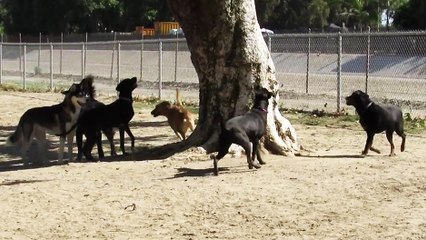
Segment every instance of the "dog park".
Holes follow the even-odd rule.
[[[390,52],[396,45],[418,38],[417,34],[409,34],[401,40],[377,48],[371,59],[363,53],[347,49],[339,53],[336,49],[336,35],[312,35],[312,44],[309,52],[291,48],[310,38],[306,35],[273,37],[271,50],[277,70],[277,79],[282,88],[280,104],[284,115],[293,125],[303,148],[297,156],[283,156],[263,153],[265,164],[259,169],[248,169],[246,157],[228,154],[219,163],[219,176],[214,176],[213,162],[207,154],[195,147],[161,160],[141,160],[132,155],[96,162],[71,162],[65,165],[56,164],[60,137],[49,136],[48,165],[23,168],[18,148],[6,145],[6,140],[14,131],[22,114],[29,108],[53,105],[63,101],[63,95],[57,91],[15,91],[26,85],[27,89],[41,88],[60,89],[80,80],[80,75],[94,74],[98,100],[106,104],[114,102],[117,98],[115,87],[118,77],[142,76],[133,95],[134,114],[129,127],[135,137],[135,152],[142,152],[146,149],[180,141],[169,125],[165,117],[150,115],[159,99],[174,101],[175,87],[180,87],[182,100],[197,105],[199,90],[188,52],[181,48],[174,50],[156,50],[159,41],[149,41],[141,48],[141,41],[127,42],[87,43],[86,48],[73,43],[62,49],[59,45],[33,45],[3,44],[1,80],[3,84],[18,84],[14,91],[0,90],[0,191],[1,239],[299,239],[424,239],[426,235],[426,164],[424,160],[426,139],[423,121],[415,130],[408,128],[405,151],[400,153],[401,138],[394,138],[396,156],[388,157],[389,144],[384,133],[375,135],[374,145],[382,154],[371,152],[366,156],[361,155],[367,136],[355,117],[353,108],[339,101],[356,89],[365,90],[368,81],[369,95],[377,101],[402,105],[404,116],[424,117],[424,54]],[[356,46],[360,36],[346,35],[353,42],[343,46]],[[336,111],[338,105],[344,114],[337,116],[323,114]],[[126,149],[130,149],[130,139],[126,136]],[[286,45],[273,45],[281,39]],[[105,152],[108,157],[111,151],[106,147]],[[365,62],[371,62],[369,71]],[[362,34],[363,43],[367,36]]]
[[[283,113],[293,124],[303,147],[300,156],[288,157],[266,154],[262,157],[267,164],[256,170],[248,170],[245,156],[226,156],[219,163],[220,176],[213,175],[213,164],[208,155],[193,148],[163,160],[149,160],[139,161],[130,155],[118,161],[72,162],[67,165],[55,165],[59,141],[57,136],[50,136],[49,158],[53,162],[43,167],[24,168],[17,149],[5,145],[6,138],[13,132],[22,113],[30,107],[54,105],[63,99],[61,93],[36,93],[9,91],[2,91],[0,95],[0,135],[1,217],[0,239],[204,239],[208,238],[225,239],[354,239],[424,239],[426,230],[425,194],[426,164],[424,160],[426,137],[424,132],[407,133],[406,150],[401,153],[397,147],[396,156],[388,157],[389,144],[384,134],[375,135],[375,147],[382,150],[382,154],[371,153],[364,157],[360,155],[366,139],[365,133],[356,121],[341,122],[335,121],[331,124],[316,124],[300,121],[303,115],[295,112]],[[134,101],[135,114],[131,122],[130,127],[135,137],[136,151],[169,143],[180,141],[167,124],[167,119],[150,115],[154,104]],[[117,97],[104,92],[98,88],[99,100],[105,103],[113,102]],[[134,95],[142,99],[150,93],[140,85]],[[400,139],[395,137],[395,146],[401,145]]]

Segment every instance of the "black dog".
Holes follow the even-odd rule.
[[[129,127],[129,123],[134,115],[132,93],[137,86],[137,81],[136,77],[129,79],[124,79],[117,85],[116,89],[119,93],[119,99],[108,105],[100,106],[86,112],[78,121],[77,135],[83,134],[87,137],[82,150],[86,160],[92,160],[94,159],[91,153],[93,147],[96,141],[99,141],[100,137],[100,131],[102,131],[107,137],[110,143],[111,151],[111,155],[116,155],[113,139],[114,131],[113,133],[113,128],[119,128],[120,138],[120,148],[124,155],[126,155],[124,144],[124,131],[128,134],[131,139],[131,148],[134,149],[134,137]]]
[[[245,151],[247,157],[247,161],[249,169],[262,167],[258,164],[265,164],[260,155],[258,147],[259,141],[265,132],[267,112],[269,101],[273,94],[263,87],[262,89],[257,90],[255,94],[254,105],[250,111],[243,115],[234,117],[226,121],[225,125],[222,127],[222,131],[219,140],[218,153],[216,156],[210,155],[213,160],[214,168],[214,174],[218,176],[218,169],[217,162],[227,154],[228,150],[232,143],[240,145]],[[256,155],[259,163],[254,162]],[[251,143],[253,147],[251,150]]]
[[[405,142],[406,136],[404,133],[404,122],[402,112],[399,107],[391,105],[380,106],[372,101],[367,94],[359,90],[357,90],[347,97],[346,98],[346,104],[354,106],[360,118],[360,123],[367,134],[367,139],[365,147],[361,154],[367,155],[369,150],[379,153],[381,152],[372,146],[374,135],[381,132],[386,131],[386,136],[391,146],[390,156],[396,155],[394,151],[393,134],[394,130],[402,139],[401,148],[402,153],[405,149]]]
[[[94,76],[90,75],[81,80],[80,84],[85,90],[88,94],[87,98],[86,103],[82,109],[80,114],[80,118],[82,118],[86,112],[87,112],[96,108],[101,107],[106,105],[101,102],[96,100],[95,97],[95,88],[93,84],[94,80]],[[76,142],[78,150],[78,153],[77,160],[81,160],[82,158],[82,151],[83,135],[81,130],[80,130],[78,125],[77,124],[76,137]],[[97,133],[98,137],[98,138],[96,142],[97,144],[98,154],[99,158],[103,158],[104,156],[104,151],[103,153],[101,134],[100,132]],[[110,141],[110,145],[113,144]]]

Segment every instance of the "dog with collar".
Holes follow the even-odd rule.
[[[268,111],[269,99],[274,95],[264,87],[255,91],[255,95],[254,104],[250,111],[243,115],[234,117],[226,121],[226,123],[222,127],[222,131],[219,138],[218,155],[211,154],[210,157],[213,161],[214,169],[214,174],[218,176],[218,161],[224,157],[227,154],[232,143],[240,145],[245,151],[247,157],[247,161],[249,169],[256,168],[261,168],[260,164],[265,164],[261,157],[260,152],[258,147],[259,141],[264,135],[266,127],[266,122]],[[258,163],[255,161],[257,156]]]
[[[81,84],[72,84],[68,90],[61,93],[64,94],[64,100],[60,103],[56,105],[32,108],[26,111],[22,116],[15,131],[7,140],[8,144],[20,145],[20,149],[24,166],[28,166],[31,162],[27,155],[27,152],[32,142],[33,138],[37,139],[39,153],[42,158],[41,164],[44,164],[47,160],[47,156],[45,155],[46,145],[46,133],[57,135],[63,132],[68,132],[60,137],[60,143],[58,151],[58,160],[59,164],[63,164],[63,155],[65,142],[65,138],[67,138],[68,150],[68,157],[70,162],[72,160],[73,144],[73,140],[74,134],[72,130],[73,127],[79,118],[82,107],[86,101],[87,94]]]
[[[346,104],[355,107],[355,109],[360,118],[360,123],[367,134],[367,139],[362,155],[367,155],[369,150],[373,151],[380,154],[380,151],[372,146],[374,135],[377,133],[386,132],[386,136],[391,146],[390,156],[395,155],[395,147],[393,141],[393,132],[396,132],[402,139],[401,147],[400,149],[402,153],[405,149],[405,144],[406,136],[404,132],[404,121],[402,112],[399,107],[392,105],[380,105],[373,102],[369,97],[369,95],[359,90],[353,92],[350,96],[346,97]]]
[[[97,107],[86,112],[78,121],[77,135],[82,134],[86,135],[86,140],[82,148],[83,153],[86,159],[90,161],[94,160],[91,152],[95,143],[101,138],[101,131],[105,134],[110,143],[111,155],[116,155],[116,154],[113,136],[114,136],[113,128],[118,128],[120,136],[120,148],[123,154],[126,155],[124,144],[124,132],[127,133],[131,140],[131,147],[133,152],[134,146],[134,136],[129,127],[129,123],[134,115],[132,92],[137,88],[137,77],[124,79],[117,85],[116,89],[119,93],[119,98],[110,104]]]
[[[95,99],[95,95],[96,91],[94,85],[94,78],[91,74],[87,76],[81,80],[80,84],[82,87],[88,94],[88,96],[86,100],[86,103],[82,109],[81,112],[80,119],[87,112],[96,108],[100,107],[105,106],[105,104]],[[79,162],[82,158],[83,153],[82,150],[83,140],[83,136],[82,132],[79,128],[79,126],[77,126],[76,135],[76,141],[78,152],[77,159]],[[98,153],[99,158],[104,158],[104,154],[102,144],[102,138],[101,132],[97,133],[98,137],[97,141],[96,141]],[[110,142],[110,146],[114,143]]]

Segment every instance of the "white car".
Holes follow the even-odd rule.
[[[264,28],[261,28],[262,35],[263,34],[270,35],[274,34],[274,31]]]
[[[179,35],[184,35],[182,28],[178,28],[180,29],[170,29],[169,34],[175,36],[178,34]]]

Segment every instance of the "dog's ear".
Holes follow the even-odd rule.
[[[124,81],[127,79],[123,79],[125,80],[120,81],[120,83],[118,83],[117,87],[116,85],[116,91],[120,92],[122,90],[123,82]]]
[[[133,77],[132,80],[137,81],[137,77]]]
[[[362,101],[365,103],[370,101],[369,95],[368,94],[363,92],[364,91],[358,90],[357,93]]]
[[[274,93],[267,90],[268,94],[268,99],[272,97],[275,97],[277,95],[275,94]]]
[[[68,90],[65,90],[61,92],[62,94],[66,95],[72,92],[76,92],[78,88],[79,85],[77,84],[72,84]]]

